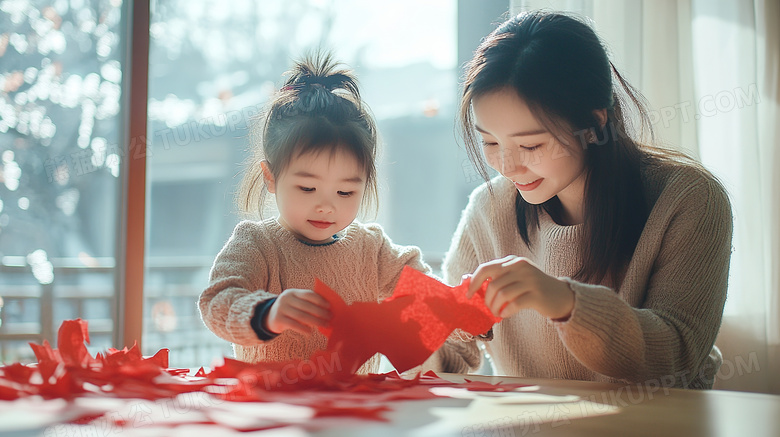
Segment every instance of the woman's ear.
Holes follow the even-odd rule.
[[[263,176],[269,193],[275,193],[275,180],[272,172],[268,164],[268,160],[262,160],[260,163],[262,171]]]
[[[601,109],[597,109],[593,111],[594,118],[595,117],[598,121],[599,125],[603,128],[605,125],[607,121],[607,111],[606,107]]]

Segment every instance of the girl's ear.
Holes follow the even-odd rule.
[[[275,182],[273,174],[268,164],[268,160],[262,160],[260,163],[264,179],[269,193],[275,193]]]

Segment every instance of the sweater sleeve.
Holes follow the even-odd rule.
[[[695,185],[681,195],[669,218],[647,285],[646,298],[639,308],[633,308],[612,290],[606,287],[580,283],[566,278],[575,294],[575,307],[568,321],[554,323],[564,344],[583,365],[603,375],[631,382],[638,382],[656,379],[679,386],[686,386],[696,378],[712,378],[717,369],[708,369],[707,361],[719,329],[726,295],[731,248],[732,226],[731,206],[727,195],[718,182],[706,179]]]
[[[420,249],[415,246],[406,246],[394,244],[378,224],[372,224],[365,227],[379,239],[379,246],[377,258],[377,263],[379,295],[379,302],[391,296],[400,277],[402,270],[407,265],[425,274],[431,274],[431,267],[423,261],[423,257]]]
[[[472,196],[467,206],[464,210],[452,239],[450,247],[445,256],[442,267],[444,280],[448,285],[453,286],[460,284],[463,275],[473,273],[479,264],[471,232],[473,215],[469,212],[473,211],[477,196]],[[467,373],[480,368],[482,355],[474,336],[464,331],[457,329],[452,333],[447,341],[435,354],[435,362],[439,371],[457,373]]]
[[[469,232],[469,224],[470,218],[466,211],[464,211],[452,239],[450,247],[445,256],[442,266],[443,276],[446,283],[451,286],[455,286],[460,284],[463,275],[473,273],[479,265],[474,245]]]
[[[201,294],[199,300],[199,308],[202,320],[207,327],[218,336],[230,342],[245,346],[263,344],[251,324],[257,305],[277,296],[261,289],[267,287],[268,271],[261,243],[257,241],[258,231],[258,223],[245,221],[238,224],[230,238],[216,258],[210,273],[210,281],[208,286]]]

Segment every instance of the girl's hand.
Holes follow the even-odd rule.
[[[574,293],[566,282],[558,279],[543,272],[527,258],[510,255],[506,257],[481,264],[475,271],[472,277],[467,295],[470,299],[486,280],[490,279],[485,295],[485,302],[489,309],[496,315],[503,318],[510,317],[523,308],[532,308],[544,316],[553,319],[565,319],[570,316],[574,306]]]
[[[306,335],[311,333],[311,328],[315,326],[327,326],[331,317],[329,309],[329,304],[323,297],[311,290],[301,289],[287,289],[280,294],[270,308],[265,323],[266,329],[278,335],[285,330],[290,329]]]

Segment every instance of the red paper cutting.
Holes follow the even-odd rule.
[[[404,296],[389,302],[382,303],[366,302],[358,302],[346,306],[339,296],[318,279],[315,284],[315,291],[323,296],[329,302],[332,316],[327,351],[337,353],[343,372],[352,374],[356,372],[360,366],[377,352],[383,353],[399,371],[405,371],[424,361],[433,351],[429,349],[421,342],[420,333],[423,329],[422,325],[414,319],[402,319],[401,313],[409,308],[417,298],[413,296]]]
[[[403,372],[421,364],[442,345],[455,329],[460,329],[473,335],[483,334],[501,319],[493,315],[484,303],[485,285],[470,299],[466,298],[469,280],[455,287],[451,287],[407,266],[403,271],[392,296],[381,303],[361,302],[346,305],[337,293],[320,281],[316,279],[314,290],[329,302],[332,319],[329,327],[320,329],[329,339],[326,351],[338,353],[344,372],[353,373],[367,360],[377,352],[384,354],[399,371]]]

